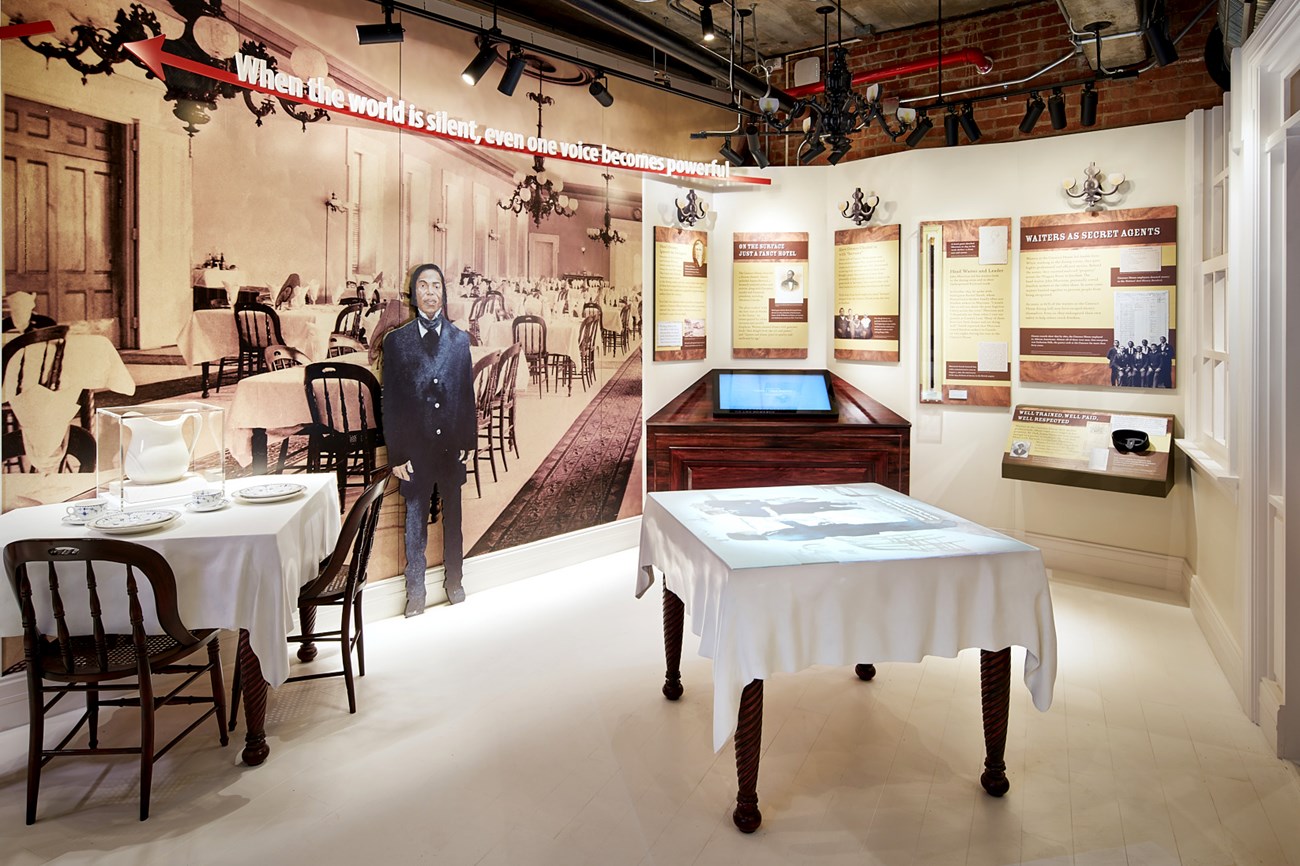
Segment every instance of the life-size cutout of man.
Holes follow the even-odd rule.
[[[446,594],[452,604],[465,600],[461,574],[463,557],[461,487],[467,478],[464,459],[477,442],[470,336],[445,318],[446,292],[444,275],[436,265],[424,264],[414,268],[409,282],[411,299],[418,316],[383,336],[383,417],[389,460],[406,502],[405,549],[406,617],[418,615],[425,609],[426,548],[431,499],[436,493],[441,503]]]

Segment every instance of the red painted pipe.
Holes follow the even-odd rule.
[[[925,59],[892,65],[872,70],[864,70],[853,75],[852,82],[855,87],[889,78],[902,77],[933,69],[939,66],[940,62],[938,56]],[[943,67],[964,63],[973,64],[982,75],[991,71],[994,62],[980,49],[965,48],[943,55],[942,62]],[[824,92],[824,80],[813,83],[785,89],[787,94],[796,99]]]

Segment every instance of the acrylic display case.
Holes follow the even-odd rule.
[[[197,401],[171,401],[130,406],[99,408],[96,413],[97,467],[97,495],[122,508],[187,500],[196,489],[225,487],[224,454],[224,410],[220,407]]]

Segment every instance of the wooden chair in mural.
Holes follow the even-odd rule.
[[[520,345],[529,368],[530,382],[537,382],[539,389],[539,398],[543,393],[543,383],[549,391],[549,355],[547,349],[547,324],[541,317],[526,315],[514,317],[512,328],[513,342]]]
[[[310,358],[300,351],[291,347],[280,345],[267,346],[263,355],[268,370],[273,371],[305,366],[311,362]],[[281,444],[274,472],[278,474],[285,472],[288,456],[293,450],[292,443],[294,435],[309,435],[310,425],[295,428],[285,436]]]
[[[9,404],[10,399],[35,386],[39,386],[52,391],[60,390],[68,330],[68,325],[55,325],[50,327],[31,329],[5,343],[0,358],[0,373],[5,384],[3,411],[3,432],[18,430],[18,422]]]
[[[372,371],[360,365],[327,361],[307,365],[304,374],[304,386],[312,421],[307,431],[309,436],[307,465],[310,472],[336,471],[341,503],[345,494],[348,476],[361,475],[361,485],[368,486],[378,474],[376,451],[383,442],[380,386]]]
[[[626,351],[627,343],[626,321],[623,317],[622,312],[615,314],[612,309],[608,315],[602,310],[601,325],[602,346],[605,353],[614,354],[621,350]]]
[[[60,538],[16,541],[3,548],[5,569],[20,609],[24,633],[24,658],[14,670],[25,670],[28,684],[30,737],[27,777],[26,824],[35,822],[42,767],[56,756],[139,754],[141,772],[139,820],[148,819],[153,766],[157,759],[209,717],[215,715],[221,745],[227,745],[226,708],[217,629],[189,630],[179,616],[174,572],[162,555],[151,549],[121,540]],[[140,709],[140,744],[135,747],[99,747],[99,711],[102,706],[134,706]],[[45,714],[68,693],[84,695],[85,712],[54,748],[44,747]],[[155,743],[155,712],[163,706],[191,704],[210,705],[199,717],[159,750]],[[127,610],[131,623],[129,633],[119,633],[103,619],[105,610]],[[206,673],[210,679],[211,697],[180,694]],[[187,675],[182,682],[167,681],[165,694],[155,695],[155,675]],[[71,740],[88,723],[89,747],[66,748]],[[144,608],[152,603],[157,633],[145,634]],[[180,664],[185,658],[206,647],[206,663]],[[117,691],[137,696],[104,700],[100,693]]]
[[[481,476],[479,467],[485,448],[487,459],[492,470],[493,482],[497,481],[495,456],[493,420],[494,416],[493,408],[498,372],[498,363],[502,355],[502,351],[494,351],[484,356],[474,363],[473,372],[478,443],[469,458],[467,474],[473,474],[477,493],[481,498]],[[486,446],[481,444],[486,439]]]
[[[497,432],[497,442],[501,450],[503,467],[508,470],[506,452],[512,449],[518,459],[519,455],[515,429],[516,407],[515,395],[518,376],[519,358],[522,350],[520,344],[514,344],[503,351],[498,365],[497,388],[493,404],[494,419]]]
[[[584,390],[590,385],[594,385],[596,379],[595,360],[595,347],[597,334],[600,324],[600,315],[598,305],[595,312],[585,316],[582,321],[579,334],[579,347],[581,374]]]
[[[362,304],[353,304],[343,308],[337,316],[332,335],[345,336],[361,344],[363,349],[367,346],[364,334],[363,318],[367,308]]]
[[[367,352],[368,348],[364,342],[340,333],[332,333],[329,338],[329,343],[327,351],[327,357],[332,358],[347,354],[362,352]]]
[[[68,428],[62,449],[62,456],[55,471],[59,473],[89,473],[95,471],[97,458],[97,447],[95,437],[84,428],[73,423]],[[21,429],[5,432],[0,440],[0,452],[3,452],[5,465],[7,471],[28,472],[38,471],[26,458],[26,447],[23,440]]]
[[[25,329],[24,333],[39,329],[53,327],[58,323],[52,318],[43,314],[32,313]],[[0,329],[6,332],[10,332],[16,330],[12,317],[8,316],[4,316],[0,325]]]
[[[268,346],[286,344],[281,332],[278,314],[268,305],[256,301],[236,303],[233,310],[239,347],[238,355],[221,358],[219,365],[216,389],[219,392],[226,375],[226,364],[234,364],[235,369],[232,375],[235,381],[266,370],[264,353]]]

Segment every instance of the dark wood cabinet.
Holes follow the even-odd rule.
[[[875,482],[904,493],[909,493],[911,423],[832,373],[832,385],[840,410],[838,418],[767,416],[751,418],[713,417],[712,378],[708,373],[647,420],[647,482],[649,491],[813,484]]]

